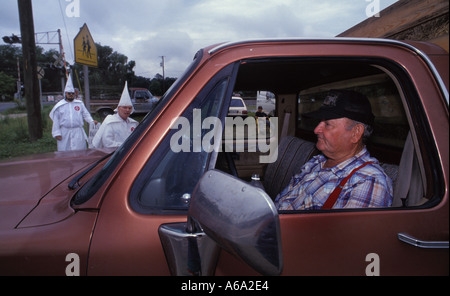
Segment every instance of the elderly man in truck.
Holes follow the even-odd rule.
[[[329,92],[319,110],[306,114],[307,116],[321,120],[314,131],[317,136],[316,148],[323,153],[314,157],[303,166],[301,172],[293,177],[288,186],[275,198],[275,203],[280,210],[324,209],[339,208],[388,207],[392,204],[393,189],[391,180],[380,166],[377,159],[371,157],[365,145],[365,141],[371,135],[374,118],[369,100],[363,95],[353,91],[335,90]]]

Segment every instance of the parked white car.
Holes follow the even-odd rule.
[[[241,97],[237,97],[233,96],[231,101],[228,113],[228,116],[247,116],[248,112],[247,107],[244,101]]]

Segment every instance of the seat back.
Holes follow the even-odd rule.
[[[313,156],[320,153],[316,148],[314,143],[290,136],[286,136],[280,142],[278,148],[278,157],[276,161],[268,165],[264,176],[263,183],[266,193],[273,199],[286,187],[293,176],[300,172],[302,166]],[[399,166],[388,164],[381,164],[387,175],[392,179],[394,192],[392,207],[395,207],[420,205],[425,201],[424,196],[425,188],[411,136],[409,133],[406,141]]]
[[[394,207],[407,206],[414,206],[422,204],[424,201],[424,196],[425,190],[420,168],[410,132],[406,140],[399,167],[398,177],[394,184],[394,194],[392,206]]]
[[[315,144],[292,136],[285,136],[278,145],[278,156],[276,161],[269,164],[264,175],[263,183],[266,193],[274,200],[277,194],[287,186],[293,175],[299,173],[303,165],[313,156],[319,153],[315,146]]]

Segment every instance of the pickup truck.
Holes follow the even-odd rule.
[[[130,95],[136,114],[145,114],[151,111],[154,107],[158,100],[148,89],[142,88],[129,88]],[[114,110],[116,109],[119,102],[120,95],[117,100],[91,100],[90,105],[90,109],[92,113],[97,113],[100,117],[104,118],[109,115],[114,114]]]
[[[449,275],[449,54],[439,47],[429,43],[375,39],[334,38],[330,39],[302,39],[256,40],[219,44],[198,51],[191,64],[126,141],[116,151],[94,150],[36,155],[0,163],[0,275],[364,275]],[[279,211],[275,208],[273,199],[315,151],[314,123],[302,114],[320,107],[325,92],[331,89],[348,89],[360,91],[369,98],[375,116],[374,133],[366,148],[380,161],[394,184],[394,201],[391,207],[379,208]],[[275,111],[268,132],[255,138],[251,117],[246,118],[247,132],[235,132],[241,125],[226,118],[233,94],[248,91],[269,91],[274,94]],[[249,184],[254,173],[260,175],[264,189]]]

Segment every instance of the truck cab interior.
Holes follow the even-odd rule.
[[[278,118],[278,157],[275,162],[267,164],[259,163],[259,152],[248,152],[220,153],[216,167],[248,181],[255,172],[260,175],[266,191],[272,199],[286,186],[293,175],[300,172],[301,166],[315,154],[320,153],[315,147],[316,136],[313,131],[318,122],[302,115],[319,108],[327,92],[332,89],[347,89],[361,92],[369,98],[375,117],[374,131],[367,147],[372,156],[376,157],[392,180],[394,185],[394,201],[392,207],[405,207],[420,206],[433,198],[433,186],[430,179],[425,177],[431,175],[433,167],[425,167],[423,158],[428,156],[423,153],[426,142],[427,127],[418,125],[421,115],[419,101],[415,99],[416,94],[407,77],[398,66],[384,60],[337,57],[298,59],[284,58],[247,60],[241,62],[234,87],[234,94],[241,94],[250,110],[257,107],[258,101],[255,96],[260,90],[272,93],[275,98],[273,115]]]
[[[375,116],[374,132],[366,145],[372,157],[376,157],[394,184],[394,197],[391,209],[432,207],[441,201],[444,191],[441,171],[439,167],[439,157],[420,98],[408,73],[399,65],[392,60],[370,57],[282,57],[247,59],[229,64],[212,78],[183,113],[182,117],[187,125],[192,126],[183,132],[183,122],[177,123],[140,174],[133,187],[130,200],[135,211],[146,214],[173,214],[188,210],[190,196],[200,178],[207,170],[217,169],[249,182],[254,173],[260,176],[266,192],[273,200],[284,189],[294,174],[299,173],[303,164],[320,151],[315,148],[316,136],[313,131],[318,122],[302,115],[319,108],[328,91],[334,89],[347,89],[357,91],[367,96]],[[227,116],[232,97],[240,96],[245,102],[248,111],[245,120],[254,118],[258,104],[266,107],[271,104],[270,120],[266,121],[266,133],[259,135],[261,125],[245,126],[243,131],[232,130],[231,140],[227,133]],[[220,118],[222,124],[219,131],[202,127],[200,133],[196,134],[196,111],[200,119]],[[215,133],[222,134],[218,143],[210,143],[197,151],[195,145],[196,137],[210,136]],[[272,151],[261,149],[257,143],[262,138],[267,144],[276,143],[277,157],[271,161],[261,161],[261,157],[269,157]],[[205,144],[205,137],[199,140],[199,144]],[[227,149],[230,140],[235,147]],[[366,208],[363,210],[380,210],[373,208]],[[222,149],[212,148],[222,145]],[[339,209],[343,211],[356,209]]]

